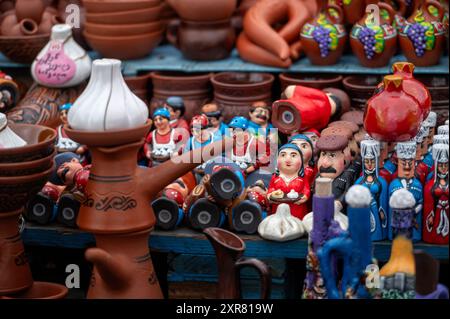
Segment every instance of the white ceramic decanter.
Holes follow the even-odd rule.
[[[131,92],[124,80],[121,71],[121,61],[116,59],[100,59],[94,61],[92,65],[92,71],[90,80],[86,88],[74,103],[68,114],[68,122],[71,128],[78,130],[99,132],[100,131],[122,130],[136,127],[144,125],[148,118],[148,109],[146,104]]]
[[[64,88],[78,85],[88,78],[90,74],[92,62],[90,57],[82,47],[76,43],[72,35],[72,27],[67,24],[58,24],[53,26],[50,40],[37,56],[31,67],[31,72],[34,80],[39,84],[43,86],[57,88]]]

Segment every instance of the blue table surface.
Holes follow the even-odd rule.
[[[54,247],[75,248],[81,249],[95,245],[95,240],[92,234],[76,229],[72,229],[59,226],[40,226],[28,223],[22,235],[24,243],[28,245],[33,245]],[[215,255],[210,243],[202,233],[185,228],[181,228],[173,231],[164,231],[156,230],[152,232],[149,241],[149,245],[152,249],[164,252],[169,252],[182,254],[201,255]],[[246,246],[245,255],[249,257],[268,258],[284,258],[303,259],[306,257],[308,246],[306,238],[285,242],[279,242],[267,241],[256,235],[239,235],[245,242]],[[422,243],[414,243],[414,249],[424,250],[436,258],[442,260],[448,260],[449,254],[449,249],[448,245],[433,245]],[[380,261],[386,261],[390,258],[391,242],[384,241],[373,243],[374,257]]]
[[[394,56],[388,66],[379,68],[367,68],[360,65],[357,59],[354,55],[344,55],[338,63],[330,66],[316,66],[312,65],[307,58],[302,58],[295,63],[288,69],[269,67],[258,65],[241,60],[236,50],[234,50],[229,58],[223,60],[199,62],[185,59],[179,50],[169,44],[157,47],[148,57],[142,59],[123,61],[123,71],[125,75],[131,76],[144,71],[169,71],[192,72],[209,72],[232,71],[255,72],[271,72],[275,73],[284,72],[309,73],[359,74],[386,74],[391,73],[390,65],[394,62],[399,61],[406,61],[405,57],[401,55]],[[424,67],[416,67],[415,74],[449,74],[449,56],[443,56],[439,65]],[[15,63],[10,61],[0,53],[0,68],[7,68],[28,67],[26,65]],[[95,59],[101,56],[96,52],[89,52],[90,56]]]

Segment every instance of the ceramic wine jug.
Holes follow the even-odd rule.
[[[314,19],[306,23],[303,27],[300,35],[301,39],[301,43],[304,51],[311,63],[315,65],[331,65],[336,64],[342,55],[347,39],[347,34],[343,25],[343,11],[339,6],[331,4],[327,4],[326,0],[322,0],[319,4],[320,11]]]
[[[395,12],[392,7],[385,3],[379,3],[378,6],[380,10],[379,21],[377,21],[376,13],[368,11],[360,21],[353,26],[350,37],[350,43],[353,52],[363,66],[372,68],[386,66],[395,53],[397,46],[397,32],[393,25],[395,14]]]
[[[444,15],[444,9],[439,2],[432,0],[425,0],[421,6],[411,15],[402,31],[399,35],[401,49],[408,60],[418,66],[428,66],[438,64],[444,48],[446,39],[445,36],[445,28],[442,22]]]

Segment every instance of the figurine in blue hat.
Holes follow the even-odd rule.
[[[157,108],[152,116],[153,124],[154,122],[155,129],[148,134],[144,146],[144,151],[146,156],[149,160],[149,166],[155,166],[169,159],[174,153],[178,152],[180,148],[177,144],[184,141],[187,141],[189,137],[189,133],[184,130],[175,129],[170,126],[170,113],[168,109],[164,108]]]
[[[69,138],[65,132],[64,127],[68,122],[67,115],[72,106],[71,102],[63,105],[59,106],[59,113],[62,124],[57,127],[58,138],[56,144],[56,149],[58,153],[71,152],[75,153],[79,155],[84,155],[87,151],[87,147],[80,144],[76,142]],[[80,160],[83,161],[83,159]]]
[[[227,126],[223,121],[222,113],[217,103],[211,102],[203,105],[201,110],[203,115],[207,116],[208,120],[208,129],[213,135],[213,140],[215,141],[222,140],[223,136],[230,136],[228,124]]]
[[[189,125],[187,121],[183,117],[185,113],[185,106],[183,98],[178,96],[171,96],[166,99],[164,106],[170,113],[170,125],[172,128],[176,128],[185,130],[189,132]]]

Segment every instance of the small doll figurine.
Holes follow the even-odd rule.
[[[172,128],[176,128],[185,130],[189,133],[189,126],[187,121],[183,117],[185,111],[185,107],[184,102],[182,98],[177,96],[171,96],[166,99],[164,106],[170,113],[170,125]]]
[[[434,179],[429,180],[425,186],[424,197],[424,214],[423,237],[423,241],[435,244],[448,244],[449,240],[449,184],[448,175],[449,153],[449,146],[444,144],[435,144],[433,147],[433,155],[435,170]]]
[[[416,163],[415,172],[415,176],[424,186],[426,178],[429,172],[429,169],[427,165],[423,163],[424,155],[427,151],[427,145],[428,127],[422,125],[420,128],[418,133],[414,139],[416,142],[416,152],[415,165]]]
[[[279,150],[277,161],[278,171],[273,175],[268,188],[267,196],[268,200],[272,203],[271,208],[271,214],[274,214],[277,210],[278,205],[281,203],[289,203],[291,214],[301,220],[308,212],[308,202],[311,190],[307,179],[304,174],[302,151],[294,144],[284,144]]]
[[[64,185],[68,187],[73,187],[81,193],[84,193],[85,188],[87,184],[89,177],[90,169],[90,165],[84,166],[80,163],[79,158],[76,154],[68,152],[59,154],[54,158],[56,169],[50,177],[49,181],[56,185]]]
[[[13,80],[10,76],[0,71],[0,112],[5,113],[10,109],[15,106],[19,99],[20,95],[18,86]]]
[[[429,151],[431,155],[431,150],[433,142],[433,138],[436,133],[437,115],[435,112],[431,111],[428,116],[424,121],[426,125],[429,129],[429,133],[427,138],[427,142],[426,142],[428,149],[428,153]]]
[[[158,108],[153,114],[152,119],[156,128],[147,135],[144,147],[145,156],[149,159],[149,166],[155,166],[169,159],[171,155],[177,152],[177,143],[187,140],[189,135],[188,131],[173,129],[170,125],[169,121],[170,119],[170,114],[168,110],[164,108]],[[186,135],[182,135],[183,131]]]
[[[311,141],[313,146],[314,154],[314,159],[316,163],[318,159],[319,152],[316,146],[316,144],[321,135],[320,132],[315,129],[308,129],[310,130],[303,131],[302,134],[308,137]],[[295,135],[297,133],[295,133],[291,135]]]
[[[220,140],[225,136],[229,136],[229,127],[223,121],[222,113],[219,107],[216,103],[209,103],[204,105],[203,105],[201,110],[203,115],[207,116],[209,127],[208,129],[213,135],[214,142]]]
[[[397,143],[396,150],[398,161],[398,177],[392,180],[389,186],[389,197],[391,197],[395,191],[404,188],[412,193],[416,202],[416,208],[415,206],[416,213],[414,222],[413,239],[415,241],[421,240],[422,230],[423,187],[420,181],[415,176],[416,141],[410,141],[408,142],[401,142]],[[389,239],[393,239],[391,228],[389,231]],[[391,210],[388,216],[392,216]]]
[[[449,133],[449,125],[447,124],[445,125],[443,125],[439,126],[437,131],[438,135],[447,135],[448,137]]]
[[[314,156],[313,158],[314,152],[314,147],[312,141],[305,135],[301,134],[297,134],[289,137],[288,143],[297,145],[302,152],[304,167],[304,172],[307,179],[311,187],[314,183],[314,180],[317,174],[317,169],[315,165]]]
[[[64,127],[68,122],[67,115],[72,105],[70,102],[59,107],[60,117],[62,124],[57,127],[58,138],[57,139],[56,148],[58,153],[71,152],[75,153],[79,155],[83,155],[87,151],[86,147],[76,142],[69,138],[65,132]]]
[[[248,128],[251,133],[257,137],[261,135],[265,137],[269,136],[270,131],[273,127],[270,122],[271,108],[266,102],[262,101],[257,101],[252,104],[249,113],[249,122]]]
[[[356,180],[355,184],[362,185],[366,187],[370,190],[372,197],[370,205],[370,221],[371,225],[370,229],[372,236],[372,240],[375,241],[386,239],[388,234],[388,222],[387,218],[388,204],[388,198],[387,196],[388,186],[386,182],[378,173],[378,163],[380,151],[380,142],[373,140],[365,140],[361,142],[361,154],[363,161],[363,175]]]

